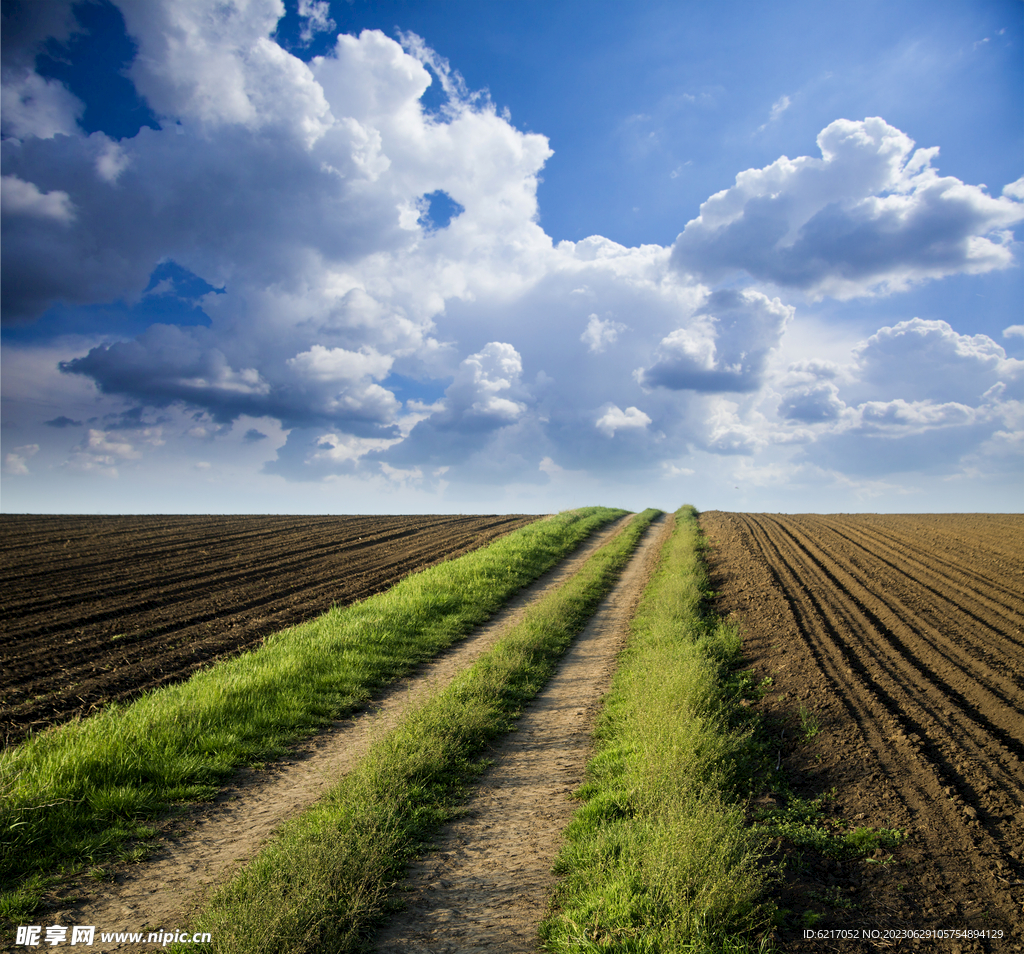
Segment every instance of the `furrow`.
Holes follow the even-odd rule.
[[[860,727],[900,800],[916,815],[940,814],[950,842],[960,843],[966,855],[981,844],[989,855],[1000,851],[996,839],[980,826],[972,831],[944,795],[955,776],[929,758],[918,733],[925,723],[939,727],[934,699],[922,705],[905,693],[892,677],[892,668],[871,622],[858,611],[856,603],[830,580],[798,545],[782,520],[762,517],[747,524],[759,527],[753,535],[773,568],[797,619],[802,636]],[[947,731],[942,739],[953,748],[953,758],[962,761],[966,755]],[[991,872],[971,862],[977,878],[992,881]],[[919,771],[906,772],[906,763],[919,763]],[[976,744],[968,747],[977,752]]]
[[[912,547],[903,539],[872,527],[870,532],[847,522],[829,521],[828,526],[834,533],[865,551],[911,585],[924,588],[938,600],[959,612],[965,613],[986,629],[982,637],[1002,651],[1019,652],[1024,646],[1024,638],[1014,638],[1011,628],[1015,629],[1019,637],[1024,601],[1019,594],[998,586],[990,579],[970,572],[957,564],[932,557],[928,553]],[[990,597],[994,590],[1007,596],[1006,601],[998,601]],[[943,588],[951,589],[957,598],[953,600],[943,592]]]
[[[931,623],[928,602],[918,599],[912,609],[891,592],[888,585],[878,585],[881,573],[870,561],[859,565],[847,551],[842,562],[834,557],[822,525],[805,529],[802,521],[791,518],[786,522],[788,532],[821,574],[853,603],[865,621],[865,630],[883,637],[876,656],[880,662],[893,661],[893,677],[902,676],[905,686],[935,686],[943,696],[951,698],[972,717],[979,736],[993,735],[1024,758],[1024,744],[1013,735],[1019,720],[1021,689],[1012,679],[1004,678],[952,637],[957,621],[946,617],[946,632],[941,632]],[[860,555],[874,556],[859,547]]]
[[[788,536],[788,548],[805,570],[805,576],[819,579],[817,590],[828,595],[823,602],[825,609],[842,615],[849,633],[848,650],[855,659],[866,654],[877,677],[873,682],[892,718],[901,724],[913,747],[924,746],[925,738],[949,765],[965,757],[990,766],[1006,760],[1009,752],[1016,762],[1024,753],[1024,747],[1010,732],[993,723],[966,694],[981,697],[984,705],[996,707],[998,716],[1011,724],[1019,720],[1008,707],[1002,706],[976,682],[965,682],[962,691],[942,679],[931,662],[922,661],[917,629],[895,615],[883,622],[878,611],[868,607],[874,597],[800,531],[797,521],[792,519],[779,523],[780,531]],[[989,769],[995,780],[1007,791],[1018,788],[1024,779],[1011,771]],[[988,735],[992,734],[1003,744],[1004,751],[994,752]],[[941,717],[947,710],[960,732],[954,732]]]

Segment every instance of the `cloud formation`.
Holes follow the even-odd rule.
[[[756,390],[761,386],[764,368],[769,352],[778,345],[787,323],[793,318],[794,309],[757,291],[747,290],[742,292],[726,289],[710,293],[705,305],[694,313],[694,320],[685,327],[676,330],[660,341],[653,366],[637,372],[638,379],[643,386],[707,392],[743,392]]]
[[[801,425],[805,457],[849,473],[878,475],[901,471],[935,469],[949,471],[990,442],[999,442],[1002,454],[1020,461],[1024,454],[1024,431],[1020,425],[1024,406],[1024,361],[1008,358],[1003,348],[986,335],[960,335],[948,323],[914,318],[880,330],[854,349],[849,366],[796,365],[780,378],[779,417],[790,426]]]
[[[943,177],[932,167],[938,148],[915,149],[912,138],[876,117],[861,121],[835,120],[817,136],[821,159],[804,156],[791,160],[784,156],[763,169],[751,169],[736,175],[736,185],[709,198],[675,241],[672,263],[679,269],[711,281],[744,272],[756,280],[819,295],[847,298],[902,289],[912,283],[959,273],[981,273],[1012,264],[1010,227],[1024,219],[1019,182],[1010,184],[998,199],[951,176]]]
[[[27,54],[4,66],[3,217],[3,322],[29,323],[54,307],[124,302],[128,310],[172,298],[191,313],[191,323],[169,318],[142,331],[67,342],[59,366],[68,380],[123,402],[125,416],[95,420],[78,405],[46,410],[49,437],[67,434],[66,469],[114,476],[170,440],[266,448],[266,471],[294,480],[322,480],[344,474],[399,484],[545,482],[594,471],[693,473],[677,463],[691,450],[730,457],[784,451],[820,466],[856,468],[870,444],[878,473],[904,464],[903,437],[937,467],[989,452],[1010,460],[1020,444],[1021,365],[986,335],[960,335],[948,323],[913,319],[882,328],[840,362],[803,362],[780,368],[788,334],[801,320],[788,292],[844,298],[896,291],[915,281],[1006,267],[1014,261],[1011,227],[1022,219],[1024,183],[1009,184],[999,198],[932,169],[935,155],[880,119],[832,122],[817,138],[822,158],[786,159],[738,174],[735,186],[709,198],[673,245],[627,248],[601,236],[554,244],[538,223],[537,187],[551,148],[545,136],[520,131],[417,36],[340,35],[327,55],[303,63],[271,38],[283,9],[277,0],[219,3],[155,1],[119,4],[138,52],[128,74],[162,124],[119,141],[77,127],[82,105],[60,84],[35,75]],[[303,0],[304,40],[331,27],[324,3]],[[26,32],[25,49],[73,28],[61,17]],[[25,475],[31,443],[8,454],[8,474]],[[445,104],[431,111],[422,100],[431,84],[441,85]],[[775,120],[790,103],[785,96],[771,110]]]

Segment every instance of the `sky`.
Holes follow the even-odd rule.
[[[852,3],[655,0],[101,0],[2,0],[2,271],[0,275],[0,510],[9,513],[546,513],[584,505],[796,512],[1020,512],[1024,493],[1024,97],[1024,5],[1018,0],[862,0]]]

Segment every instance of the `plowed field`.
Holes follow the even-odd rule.
[[[948,950],[1024,950],[1024,537],[1024,515],[775,515],[708,512],[700,520],[712,546],[712,572],[721,611],[739,618],[747,654],[758,673],[775,681],[765,709],[779,730],[779,759],[810,796],[835,789],[835,813],[856,826],[899,827],[909,836],[893,856],[843,864],[812,857],[791,871],[780,891],[781,904],[797,913],[814,910],[818,929],[895,930],[897,935],[885,943],[805,937],[792,926],[781,939],[786,951],[907,949]],[[1004,941],[908,941],[897,934],[907,929],[1002,929]]]
[[[531,516],[222,517],[148,516],[116,517],[4,515],[0,521],[0,738],[10,745],[31,728],[41,728],[170,681],[180,680],[212,661],[250,647],[267,634],[390,587],[407,574],[472,550],[536,518]]]

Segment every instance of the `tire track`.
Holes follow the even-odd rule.
[[[241,769],[212,806],[193,806],[183,815],[165,821],[161,845],[145,863],[114,865],[110,883],[100,886],[84,878],[61,889],[49,903],[56,923],[94,924],[99,931],[145,932],[185,923],[206,898],[257,852],[281,824],[316,801],[357,763],[375,741],[395,726],[405,713],[440,691],[513,628],[532,605],[574,576],[593,553],[623,530],[631,518],[623,517],[593,533],[576,551],[524,589],[486,623],[450,649],[380,694],[365,710],[341,720],[263,770]],[[102,950],[137,950],[137,945],[109,943]]]
[[[481,779],[463,814],[437,837],[435,850],[413,863],[404,887],[406,907],[385,925],[374,940],[374,951],[416,954],[531,954],[538,949],[537,930],[556,880],[550,868],[562,843],[562,833],[577,807],[568,796],[581,784],[592,747],[592,726],[615,670],[630,621],[674,519],[661,516],[649,527],[619,580],[566,653],[548,684],[524,709],[515,730],[495,745],[494,762]]]

